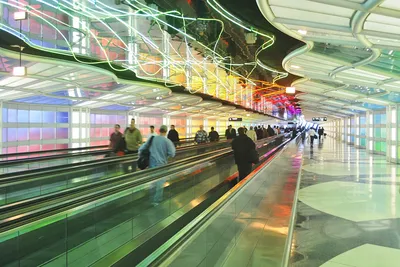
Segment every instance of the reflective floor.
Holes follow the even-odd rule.
[[[294,247],[290,266],[301,267],[311,267],[315,266],[330,267],[389,267],[400,266],[400,198],[399,194],[400,176],[400,165],[391,164],[387,162],[385,156],[370,154],[364,149],[356,149],[329,137],[311,149],[309,144],[306,144],[302,171],[297,214],[297,223],[294,234]]]
[[[283,257],[294,194],[301,162],[301,145],[299,151],[297,145],[292,143],[275,158],[270,164],[266,166],[243,186],[241,191],[228,203],[209,222],[202,230],[197,232],[186,246],[180,249],[175,258],[162,266],[176,267],[189,266],[209,267],[213,266],[224,267],[280,267]]]

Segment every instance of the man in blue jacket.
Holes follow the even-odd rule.
[[[151,137],[153,138],[152,143],[149,150],[150,152],[149,164],[149,168],[154,168],[163,166],[168,164],[168,158],[175,157],[176,150],[174,145],[171,140],[166,137],[168,129],[166,125],[162,125],[159,131],[160,135]],[[163,189],[165,182],[165,178],[161,178],[153,183],[151,187],[152,203],[153,206],[160,204],[163,198]],[[148,142],[147,142],[139,148],[139,154],[148,146]]]

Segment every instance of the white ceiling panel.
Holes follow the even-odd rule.
[[[400,1],[398,0],[386,0],[379,6],[381,7],[395,10],[399,10],[400,12]]]
[[[312,12],[342,17],[347,17],[347,18],[351,17],[354,12],[352,9],[348,9],[346,8],[329,5],[324,4],[307,0],[295,0],[297,1],[289,0],[270,0],[269,2],[271,6],[284,7],[300,10],[306,10]]]
[[[336,16],[318,13],[290,8],[287,8],[275,6],[270,6],[277,18],[289,18],[293,20],[306,21],[310,22],[327,24],[332,25],[349,27],[350,23],[350,18],[346,17]],[[329,8],[329,6],[326,7]]]

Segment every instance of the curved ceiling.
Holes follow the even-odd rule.
[[[5,0],[0,5],[4,14],[0,23],[0,28],[26,42],[21,46],[29,46],[24,51],[50,53],[58,56],[69,56],[76,61],[83,64],[100,66],[108,65],[118,77],[129,72],[134,80],[139,78],[164,84],[156,84],[157,92],[149,84],[148,92],[134,86],[122,86],[114,81],[92,88],[83,81],[69,82],[65,90],[54,91],[50,88],[36,91],[27,91],[28,95],[33,93],[35,97],[24,100],[39,103],[49,97],[73,101],[73,105],[96,108],[129,108],[144,110],[144,105],[150,106],[159,105],[151,102],[155,99],[166,103],[165,112],[170,109],[178,108],[165,100],[166,94],[174,91],[173,87],[184,87],[192,94],[202,93],[214,96],[230,102],[238,109],[254,108],[265,113],[267,105],[256,105],[258,101],[250,101],[252,93],[257,90],[262,91],[260,99],[266,99],[265,94],[275,90],[282,94],[282,87],[274,82],[287,76],[286,72],[276,70],[265,64],[261,56],[276,41],[274,36],[263,29],[258,29],[228,12],[219,4],[219,0],[196,0],[190,1],[176,0],[172,1],[158,0],[145,1],[137,0],[122,1],[119,6],[117,1],[110,0],[92,1],[87,0],[61,1],[55,6],[50,2],[33,0],[17,4]],[[15,11],[26,11],[28,15],[27,20],[20,23],[12,18]],[[253,45],[245,41],[245,33],[257,34],[257,39]],[[267,78],[267,82],[254,79],[254,73],[260,73]],[[192,8],[194,4],[202,6],[190,12],[180,12],[186,7]],[[82,73],[70,73],[78,79]],[[108,85],[112,93],[103,93]],[[235,54],[243,54],[237,62]],[[54,74],[54,80],[64,79]],[[208,10],[204,10],[204,3],[208,3]],[[163,7],[160,3],[165,3],[168,8]],[[27,88],[19,88],[21,93]],[[31,66],[34,62],[25,62]]]
[[[298,90],[307,94],[298,96],[303,110],[344,117],[368,110],[383,109],[389,105],[400,103],[400,63],[399,58],[400,42],[400,1],[395,0],[262,0],[257,0],[260,10],[271,24],[286,34],[304,42],[304,46],[290,53],[283,61],[284,70],[304,78],[293,83]]]
[[[19,63],[19,53],[0,48],[0,99],[6,101],[11,101],[19,103],[40,104],[65,105],[75,107],[117,110],[129,110],[133,112],[149,114],[162,114],[174,116],[197,116],[211,118],[227,118],[231,116],[242,116],[251,121],[265,121],[273,118],[231,105],[225,105],[218,101],[203,100],[200,96],[190,94],[174,93],[168,88],[154,83],[133,81],[121,79],[111,72],[103,69],[73,62],[60,60],[54,61],[54,59],[24,54],[21,65],[27,68],[29,75],[21,77],[12,76],[12,67]]]

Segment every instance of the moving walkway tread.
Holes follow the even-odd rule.
[[[90,183],[108,179],[126,173],[128,165],[136,164],[137,155],[126,155],[128,156],[107,158],[85,164],[78,164],[64,168],[62,166],[46,169],[45,171],[29,172],[19,175],[10,176],[5,178],[0,178],[0,205],[4,205],[30,198],[48,194],[67,189]],[[189,146],[177,149],[177,154],[173,161],[210,151],[229,146],[229,142],[220,142],[216,143],[211,143],[203,145]]]
[[[100,159],[112,151],[108,149],[95,150],[91,151],[86,151],[64,154],[60,154],[41,156],[29,158],[24,157],[16,159],[0,161],[0,177],[13,173],[25,171],[29,171],[49,167],[62,166],[66,164],[70,164],[96,160]],[[191,146],[194,140],[188,139],[188,141],[179,142],[181,147]],[[44,167],[40,165],[46,165]]]
[[[127,218],[126,216],[131,216],[131,218],[136,217],[135,212],[137,213],[142,211],[148,208],[148,205],[144,205],[141,201],[145,201],[148,200],[148,189],[144,190],[140,190],[136,195],[122,197],[120,198],[125,200],[118,205],[110,205],[107,210],[102,210],[100,206],[93,210],[97,210],[97,215],[94,217],[88,214],[87,215],[87,220],[82,217],[78,216],[74,223],[70,220],[68,223],[72,228],[79,227],[86,229],[92,229],[91,224],[98,222],[95,233],[106,232],[111,228],[109,227],[115,227],[120,224],[124,222]],[[201,173],[197,175],[197,183],[192,181],[196,181],[196,176],[191,177],[195,179],[186,179],[182,176],[180,180],[178,179],[172,183],[172,182],[168,185],[164,191],[166,195],[172,195],[176,196],[180,192],[184,191],[187,192],[194,192],[190,188],[198,185],[199,196],[205,194],[204,190],[210,190],[215,187],[207,187],[207,183],[210,186],[210,183],[206,181],[207,179],[203,181],[201,179]],[[138,179],[133,183],[129,186],[125,183],[123,187],[116,190],[111,190],[107,193],[102,194],[98,194],[90,199],[86,199],[84,203],[82,199],[79,203],[63,203],[63,208],[53,208],[59,213],[66,210],[76,206],[77,205],[83,205],[89,201],[93,201],[93,199],[98,199],[107,195],[109,196],[118,192],[119,191],[124,190],[128,187],[132,187],[134,188],[142,186],[150,180],[158,179],[156,178],[149,178],[147,179]],[[68,235],[72,238],[68,242],[68,244],[73,244],[70,248],[75,247],[84,246],[84,243],[79,243],[80,241],[88,237],[88,233],[85,229],[85,231],[74,234],[74,232],[71,228]],[[223,173],[224,168],[218,168],[214,167],[207,171],[213,170],[214,174],[206,175],[204,176],[206,177],[210,176],[210,179],[217,177],[221,177]],[[229,159],[224,166],[233,166],[233,158],[231,152],[226,152],[224,157],[219,157],[223,161]],[[171,208],[174,203],[180,203],[180,201],[174,201],[171,199],[168,203],[164,203],[157,207],[149,210],[159,209],[165,204]],[[20,252],[26,249],[28,250],[35,246],[32,242],[26,242],[22,246],[25,248],[20,248]],[[49,242],[46,246],[52,246],[52,251],[58,253],[60,252],[60,249],[57,249],[53,246],[57,246],[55,242],[51,245],[50,239]],[[4,227],[8,220],[2,220],[2,226],[1,230],[3,233],[8,229],[12,229],[9,227]],[[1,265],[9,263],[13,261],[8,255],[6,258],[2,258],[2,263]],[[175,167],[172,171],[168,165],[168,169],[172,175],[178,173],[179,167]],[[45,234],[46,230],[40,228],[36,230],[36,234],[40,235]],[[158,177],[164,177],[170,175],[160,169]],[[180,166],[181,171],[187,169],[190,164],[186,164],[182,166]],[[44,217],[50,216],[57,213],[47,212],[45,216],[41,215],[42,219]],[[210,159],[205,159],[203,154],[203,160],[200,160],[196,163],[203,162],[207,163]],[[54,233],[54,236],[59,236],[59,230],[58,232],[53,229],[52,234]],[[162,215],[160,211],[158,212],[154,212],[152,216]],[[107,222],[101,223],[100,217],[104,219],[109,219]],[[114,212],[114,217],[109,216],[109,212]],[[40,210],[31,213],[34,213],[43,212]],[[19,259],[21,259],[23,255],[18,255]],[[46,240],[42,238],[41,242],[45,242]],[[12,224],[13,229],[17,224]],[[176,207],[176,210],[178,210],[182,207]],[[36,214],[35,220],[39,219]],[[274,142],[271,139],[268,143]],[[152,217],[151,216],[146,218],[147,220]],[[103,217],[99,216],[103,213]],[[89,219],[91,223],[87,223]],[[62,246],[64,250],[65,250],[65,246]],[[173,212],[170,210],[170,215]],[[181,203],[180,206],[185,205]],[[53,226],[58,224],[56,222]],[[62,227],[58,229],[65,229]],[[204,171],[203,174],[207,174]],[[136,209],[132,209],[133,206]],[[218,185],[221,184],[219,181]],[[154,224],[157,220],[153,222]],[[3,242],[1,245],[5,244]],[[103,225],[102,227],[99,225]]]

